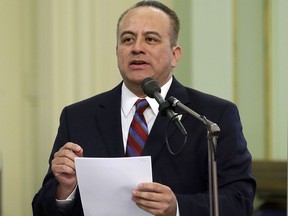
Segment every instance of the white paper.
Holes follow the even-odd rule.
[[[139,183],[148,182],[152,182],[152,177],[151,156],[144,156],[142,157],[105,158],[87,158],[83,157],[75,158],[77,180],[81,198],[84,214],[86,216],[151,216],[151,215],[138,207],[132,200],[131,191],[137,187]]]

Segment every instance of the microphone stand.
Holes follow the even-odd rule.
[[[217,124],[210,121],[204,116],[200,115],[183,104],[177,99],[174,97],[170,97],[168,100],[173,107],[177,106],[192,116],[203,122],[206,127],[207,131],[208,151],[208,158],[209,180],[209,198],[210,216],[219,216],[218,194],[217,179],[217,167],[215,154],[217,145],[217,139],[220,132],[220,129]]]

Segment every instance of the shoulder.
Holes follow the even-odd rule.
[[[83,112],[91,110],[94,110],[103,107],[105,107],[114,103],[118,103],[118,100],[120,103],[121,97],[121,89],[122,81],[121,83],[111,90],[101,93],[91,97],[77,102],[66,106],[64,109],[64,110],[75,111],[79,111]]]
[[[194,89],[189,89],[188,87],[187,91],[190,96],[191,101],[190,108],[191,108],[200,114],[205,116],[206,117],[210,120],[218,124],[221,128],[221,130],[225,128],[229,125],[229,127],[232,127],[232,123],[240,126],[241,129],[241,123],[240,116],[238,108],[236,104],[226,99],[221,98],[216,96],[198,91]]]
[[[211,108],[215,106],[220,106],[235,105],[234,103],[226,99],[207,93],[194,89],[187,87],[185,87],[186,90],[188,95],[191,102],[192,103],[196,105],[196,104],[204,106],[213,106],[209,108]]]
[[[174,78],[173,82],[171,86],[171,90],[168,94],[174,96],[178,99],[184,104],[186,104],[193,107],[201,109],[205,108],[209,108],[211,109],[216,106],[225,106],[229,105],[234,106],[236,105],[232,102],[226,99],[210,94],[197,90],[193,88],[189,87],[183,85]]]
[[[171,87],[171,90],[169,96],[174,96],[182,103],[194,111],[201,115],[204,115],[212,120],[218,120],[222,117],[228,115],[238,115],[238,109],[236,105],[232,102],[226,99],[210,94],[201,91],[185,86],[184,86],[175,79]]]

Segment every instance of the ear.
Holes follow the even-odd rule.
[[[172,47],[172,56],[171,65],[174,69],[175,68],[178,62],[182,55],[182,50],[180,46],[176,45],[177,46]]]

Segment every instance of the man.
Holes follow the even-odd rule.
[[[83,215],[82,207],[76,179],[74,157],[124,157],[126,152],[129,127],[135,112],[135,102],[140,98],[146,98],[150,106],[144,111],[149,134],[141,155],[150,155],[152,159],[153,183],[142,183],[131,192],[132,199],[138,207],[154,215],[160,216],[174,216],[209,215],[207,140],[206,130],[202,123],[188,115],[184,115],[181,120],[188,133],[187,143],[182,152],[177,155],[173,155],[167,150],[165,142],[165,131],[169,120],[165,117],[158,114],[158,105],[155,100],[147,97],[142,90],[141,83],[146,77],[152,77],[160,84],[162,97],[167,98],[173,95],[184,104],[197,112],[202,114],[212,121],[217,123],[221,129],[216,152],[218,171],[218,183],[220,215],[251,215],[255,190],[255,180],[250,176],[251,162],[251,156],[247,149],[246,141],[242,133],[242,128],[236,106],[230,102],[197,91],[183,86],[173,77],[173,70],[181,56],[181,49],[177,43],[179,28],[179,21],[175,13],[163,4],[155,1],[143,1],[124,12],[118,20],[117,29],[117,55],[118,65],[123,81],[112,90],[98,95],[86,100],[64,108],[60,120],[60,125],[50,158],[50,168],[44,180],[42,187],[35,196],[33,202],[33,215]],[[168,135],[171,148],[178,150],[182,144],[183,137],[176,129]]]

